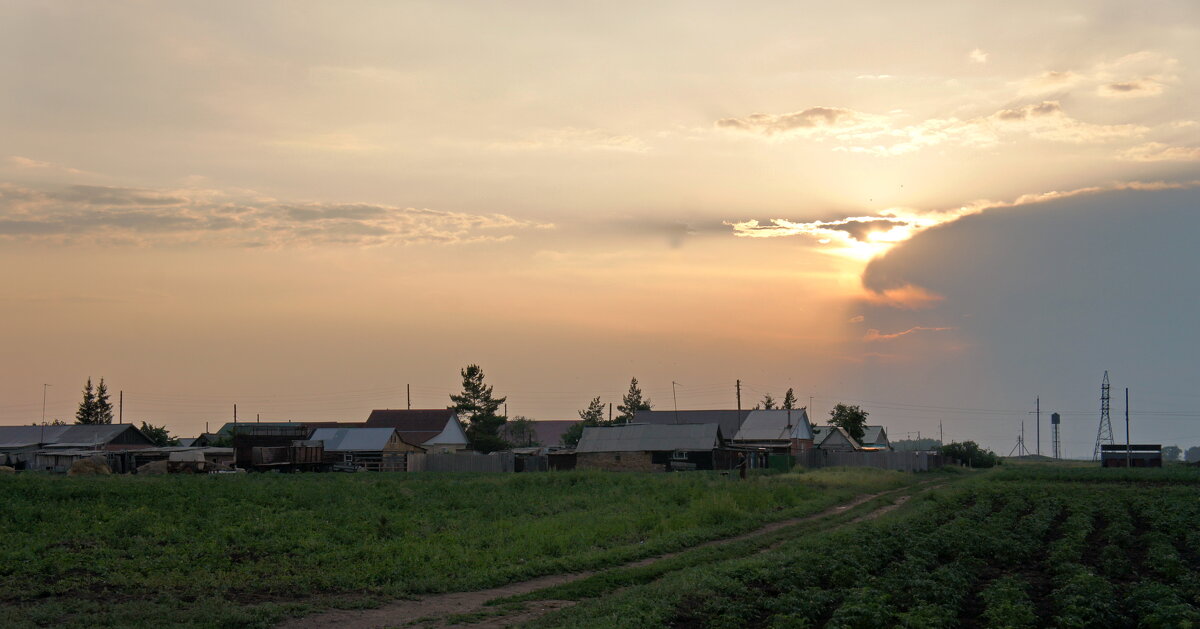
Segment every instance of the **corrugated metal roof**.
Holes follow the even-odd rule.
[[[10,448],[33,443],[51,444],[66,443],[83,445],[106,444],[115,439],[125,431],[132,430],[141,434],[133,424],[103,424],[94,425],[0,426],[0,448]]]
[[[379,451],[383,450],[396,431],[394,428],[319,428],[311,435],[310,440],[319,440],[324,442],[324,450],[329,451]]]
[[[581,453],[596,452],[673,451],[677,450],[692,451],[700,451],[711,450],[721,445],[722,435],[719,425],[714,423],[707,424],[629,424],[613,426],[591,426],[585,427],[576,451]]]
[[[883,426],[864,426],[864,433],[862,441],[863,445],[877,445],[881,446],[888,445],[888,441]]]
[[[781,410],[751,410],[733,440],[738,441],[757,441],[799,439],[813,439],[813,434],[805,409]]]
[[[723,435],[733,435],[737,433],[746,417],[752,411],[746,410],[688,410],[672,411],[663,410],[657,411],[639,411],[635,413],[634,423],[659,424],[665,425],[684,424],[719,424]]]
[[[816,426],[812,428],[814,435],[814,446],[821,447],[824,442],[832,437],[836,439],[834,436],[840,434],[849,445],[856,449],[861,449],[859,443],[843,429],[839,427],[830,425]]]

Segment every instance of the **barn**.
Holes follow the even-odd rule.
[[[348,466],[373,471],[405,471],[407,467],[407,452],[422,452],[421,448],[404,440],[394,428],[317,428],[310,437],[310,441],[320,441],[324,443],[325,463]]]
[[[720,426],[714,423],[706,424],[629,424],[610,426],[586,426],[576,450],[576,468],[581,469],[598,469],[614,471],[635,471],[650,472],[696,470],[729,469],[739,454],[726,449]]]

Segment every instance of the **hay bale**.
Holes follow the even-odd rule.
[[[71,466],[68,472],[68,476],[105,475],[111,475],[112,471],[103,457],[97,456],[93,456],[86,459],[81,459],[74,462]]]
[[[9,474],[15,474],[16,470],[12,467],[8,466],[0,466],[0,475]]]
[[[141,465],[137,469],[137,474],[149,474],[153,475],[169,473],[169,462],[166,460],[162,460],[158,461],[155,461]]]

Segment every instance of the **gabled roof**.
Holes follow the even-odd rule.
[[[457,413],[450,409],[385,409],[372,411],[364,426],[371,428],[386,427],[395,428],[406,442],[417,444],[435,443],[466,444],[467,440],[457,420]]]
[[[597,452],[672,451],[678,450],[693,451],[713,450],[721,445],[723,440],[721,429],[718,424],[629,424],[610,426],[586,426],[576,450],[580,453]]]
[[[864,433],[862,441],[862,445],[888,445],[888,441],[885,430],[883,426],[869,426],[864,426]]]
[[[749,410],[688,410],[672,411],[663,410],[657,411],[636,411],[633,423],[640,423],[666,425],[679,424],[719,424],[723,435],[735,435],[750,412]]]
[[[34,444],[71,444],[83,447],[108,444],[128,431],[132,431],[133,440],[147,444],[153,443],[132,424],[102,424],[94,425],[0,426],[0,448],[11,448]]]
[[[840,427],[829,425],[823,426],[815,426],[812,428],[814,435],[814,447],[820,447],[827,441],[831,439],[838,440],[842,438],[856,450],[861,449],[860,444],[850,435],[845,430]]]
[[[308,440],[319,440],[324,442],[324,450],[329,451],[382,451],[397,432],[395,428],[317,428]]]
[[[784,409],[762,410],[751,410],[733,439],[735,441],[762,441],[800,439],[813,439],[812,427],[809,423],[806,408],[789,410]]]

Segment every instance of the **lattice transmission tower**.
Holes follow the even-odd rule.
[[[1109,372],[1105,371],[1101,388],[1101,408],[1100,421],[1093,456],[1093,461],[1100,460],[1101,446],[1104,443],[1112,444],[1115,442],[1110,419],[1110,387],[1108,373]]]

